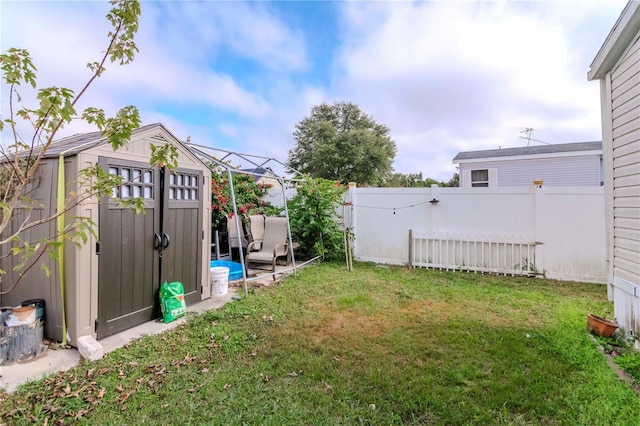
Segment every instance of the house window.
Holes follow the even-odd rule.
[[[487,168],[482,170],[471,170],[471,187],[489,187],[489,172]]]

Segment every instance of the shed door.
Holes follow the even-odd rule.
[[[99,232],[100,244],[97,337],[101,338],[156,318],[160,315],[159,302],[159,289],[162,282],[180,281],[184,285],[186,303],[192,303],[200,299],[202,219],[201,203],[203,180],[202,172],[184,169],[168,172],[163,169],[149,168],[148,164],[102,159],[99,163],[104,169],[129,181],[112,194],[113,198],[101,203]],[[141,197],[145,199],[146,212],[138,215],[117,205],[117,198]]]
[[[127,162],[101,158],[100,166],[111,174],[118,175],[131,182],[118,188],[109,199],[105,198],[101,203],[99,213],[99,264],[97,337],[101,338],[157,317],[159,313],[159,305],[156,298],[159,288],[159,256],[154,247],[154,235],[160,231],[161,188],[159,171],[144,163]],[[144,214],[136,214],[130,209],[119,207],[116,200],[134,196],[144,196],[146,209]]]
[[[187,304],[201,300],[201,287],[202,237],[203,239],[201,202],[203,183],[203,175],[201,171],[178,169],[170,172],[161,171],[163,187],[162,232],[170,237],[169,246],[163,251],[161,261],[161,282],[180,281],[183,285]]]

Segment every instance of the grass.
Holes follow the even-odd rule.
[[[627,375],[629,379],[637,389],[640,396],[640,352],[634,349],[632,341],[623,334],[616,331],[613,336],[608,338],[602,337],[598,337],[594,338],[599,345],[602,351],[610,355],[613,360]]]
[[[356,264],[353,274],[337,263],[310,266],[275,286],[257,290],[245,298],[201,315],[191,317],[187,324],[165,334],[140,339],[96,362],[82,364],[67,372],[22,386],[16,393],[0,396],[0,423],[130,424],[299,425],[369,424],[450,425],[638,425],[640,400],[628,383],[619,380],[585,330],[587,312],[611,318],[611,305],[606,299],[606,286],[521,278],[501,277]]]

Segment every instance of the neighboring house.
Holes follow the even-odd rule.
[[[640,346],[640,68],[640,1],[629,1],[593,61],[588,76],[588,80],[600,80],[600,86],[604,162],[609,261],[609,296],[614,302],[614,314],[620,326],[636,337],[636,344]]]
[[[279,181],[277,176],[271,168],[256,167],[252,168],[240,169],[240,172],[244,172],[252,174],[254,178],[255,183],[259,184],[270,185],[271,188],[280,189],[282,186]]]
[[[46,311],[45,336],[60,342],[66,330],[70,343],[75,346],[78,337],[86,335],[102,338],[158,317],[160,313],[158,292],[163,281],[179,281],[183,283],[186,303],[190,304],[209,296],[209,242],[211,190],[210,170],[170,132],[161,124],[152,124],[135,129],[127,146],[117,151],[97,132],[72,136],[53,143],[42,162],[30,197],[40,204],[33,214],[44,218],[56,212],[58,184],[67,192],[76,189],[79,169],[98,163],[108,173],[120,176],[125,180],[112,197],[84,202],[67,213],[67,220],[74,216],[88,217],[95,225],[96,234],[89,234],[86,244],[79,248],[69,242],[64,249],[64,267],[61,271],[57,260],[44,257],[42,261],[52,273],[48,277],[37,267],[30,269],[15,290],[0,296],[0,306],[18,306],[23,300],[44,299]],[[151,152],[150,144],[173,144],[179,153],[177,169],[169,171],[150,165]],[[21,258],[9,255],[10,246],[0,245],[0,267],[7,273],[0,282],[0,290],[8,290],[19,272],[12,270]],[[24,231],[25,238],[30,241],[55,235],[55,220]],[[118,198],[144,197],[146,213],[137,215],[132,211],[117,204]],[[59,158],[64,161],[63,178],[59,183]],[[15,232],[18,222],[14,220],[7,232]]]
[[[542,180],[545,186],[599,186],[603,185],[602,168],[602,142],[582,142],[580,143],[554,144],[537,146],[461,152],[452,159],[453,164],[458,164],[460,180],[460,187],[490,187],[523,186],[532,185],[534,181]]]

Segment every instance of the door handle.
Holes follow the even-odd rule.
[[[161,237],[159,233],[155,233],[154,236],[154,249],[158,251],[158,256],[162,258],[163,252],[170,244],[170,239],[169,235],[165,232]]]

